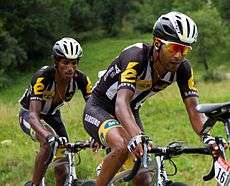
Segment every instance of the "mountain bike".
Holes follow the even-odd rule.
[[[95,186],[96,183],[95,180],[91,179],[87,179],[83,180],[79,179],[76,174],[76,167],[75,160],[74,156],[77,155],[79,160],[78,165],[79,165],[81,161],[79,152],[84,149],[90,148],[90,141],[86,140],[87,141],[78,141],[75,143],[69,143],[62,147],[66,149],[67,161],[57,162],[52,162],[49,166],[49,168],[51,168],[55,166],[58,166],[63,164],[67,164],[68,170],[68,175],[65,182],[64,186]],[[44,177],[40,186],[45,186],[45,177]]]
[[[228,144],[230,141],[230,102],[226,102],[222,103],[211,103],[201,104],[196,107],[196,110],[201,113],[204,113],[208,118],[208,119],[204,125],[203,128],[202,132],[204,133],[208,133],[218,121],[219,121],[224,124],[224,127],[227,138]]]

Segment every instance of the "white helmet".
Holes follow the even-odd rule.
[[[81,57],[82,57],[83,52],[81,47],[80,45],[75,39],[71,38],[65,37],[55,43],[53,47],[53,55],[55,59],[61,58],[72,59],[70,60],[79,59]]]
[[[159,17],[155,24],[153,28],[153,35],[160,38],[165,40],[172,41],[188,45],[190,45],[194,42],[196,42],[198,34],[197,27],[195,23],[191,18],[184,14],[179,12],[172,11]]]

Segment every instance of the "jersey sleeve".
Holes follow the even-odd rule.
[[[121,89],[129,89],[135,92],[137,78],[140,74],[141,75],[143,67],[143,62],[141,56],[142,56],[140,51],[143,51],[137,48],[135,49],[130,48],[132,49],[127,49],[131,51],[124,52],[124,54],[120,55],[120,59],[121,71],[118,82],[118,90]]]
[[[43,100],[43,96],[44,92],[46,89],[48,85],[48,77],[47,77],[43,74],[35,74],[32,79],[31,82],[31,95],[30,100],[37,100],[41,101]]]
[[[188,61],[184,61],[180,66],[177,72],[177,83],[179,87],[181,96],[184,100],[185,99],[188,97],[198,97],[198,90],[196,86],[196,84],[194,80],[192,67]]]
[[[92,84],[89,77],[82,73],[79,74],[78,83],[79,89],[80,89],[85,100],[87,100],[91,94],[92,92]]]

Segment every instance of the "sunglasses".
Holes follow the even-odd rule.
[[[180,53],[184,56],[187,55],[190,50],[192,50],[192,47],[190,46],[185,45],[181,44],[175,42],[167,41],[157,38],[157,40],[158,40],[165,45],[166,48],[169,52],[174,54],[178,52],[182,52]]]

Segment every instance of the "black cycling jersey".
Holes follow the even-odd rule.
[[[63,105],[63,101],[67,102],[70,101],[74,94],[78,89],[80,89],[82,93],[85,100],[87,100],[90,94],[91,94],[92,86],[90,81],[88,77],[82,72],[78,70],[75,71],[75,75],[74,76],[70,81],[66,91],[65,96],[61,102],[56,104],[53,103],[53,99],[56,93],[57,93],[56,89],[55,76],[55,67],[53,66],[44,66],[35,73],[32,78],[31,83],[29,87],[25,92],[20,101],[21,106],[26,110],[29,110],[30,100],[38,100],[42,102],[42,110],[41,114],[55,114],[59,107]]]
[[[120,89],[130,89],[135,93],[130,104],[132,109],[138,109],[145,100],[149,97],[155,94],[165,88],[171,84],[176,81],[179,87],[182,98],[184,99],[191,96],[198,96],[198,93],[194,83],[192,69],[190,63],[185,59],[183,60],[178,69],[177,72],[170,72],[166,73],[164,77],[153,84],[153,77],[154,73],[153,66],[154,61],[151,60],[153,50],[152,46],[142,43],[137,43],[124,49],[121,53],[112,63],[104,74],[97,83],[93,91],[93,95],[99,99],[110,108],[114,109],[117,92]]]

